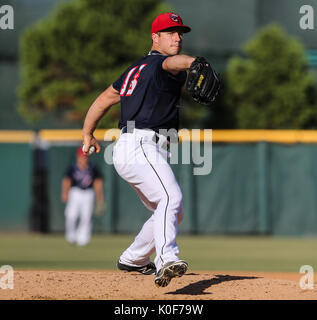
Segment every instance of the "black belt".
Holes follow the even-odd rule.
[[[127,130],[127,126],[126,126],[121,129],[122,131],[122,133],[133,133],[134,129],[134,127],[131,132],[128,132]],[[158,134],[159,134],[159,130],[149,129],[143,129],[146,130],[151,130]]]
[[[158,137],[157,132],[151,129],[151,130],[155,132],[155,134],[153,138],[153,140],[156,144],[159,140],[159,135]],[[122,128],[122,133],[133,133],[134,129],[134,127],[131,132],[128,132],[127,130],[127,126],[126,126]]]
[[[151,130],[155,132],[155,134],[153,138],[153,141],[156,143],[158,143],[159,139],[159,132],[155,130],[151,129],[149,129],[147,130]],[[133,133],[134,129],[134,127],[131,132],[128,132],[127,130],[127,126],[126,126],[124,127],[123,127],[121,132],[124,133]],[[167,140],[168,145],[170,142],[170,137],[168,136],[166,138]],[[144,130],[146,130],[145,128]]]

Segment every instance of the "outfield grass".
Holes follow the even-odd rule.
[[[178,242],[181,252],[180,257],[188,261],[191,270],[220,270],[254,271],[299,272],[301,265],[310,265],[317,271],[317,238],[306,238],[239,236],[178,236]],[[0,266],[8,264],[17,269],[115,269],[117,259],[121,253],[130,243],[133,239],[134,235],[95,235],[86,247],[78,247],[67,244],[62,235],[18,234],[8,234],[2,233],[0,237]]]

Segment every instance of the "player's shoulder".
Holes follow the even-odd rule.
[[[162,61],[162,56],[145,55],[145,56],[140,57],[140,58],[132,63],[128,69],[129,70],[130,70],[135,67],[143,64],[147,64],[148,65],[157,63],[161,61]]]
[[[162,66],[162,61],[159,57],[155,57],[148,55],[141,57],[137,60],[135,61],[122,73],[121,78],[122,80],[126,78],[130,73],[137,72],[135,71],[141,67],[142,70],[146,65],[146,70],[150,70],[155,71],[153,70],[157,69],[157,66]]]
[[[138,66],[140,66],[143,62],[145,57],[140,57],[140,58],[131,63],[128,67],[125,68],[121,76],[125,76],[127,74],[133,69],[134,69]]]
[[[167,57],[160,54],[156,55],[148,54],[143,56],[136,60],[128,66],[118,79],[113,83],[113,87],[118,91],[120,91],[120,89],[126,78],[131,75],[138,70],[147,70],[147,72],[145,72],[147,78],[149,74],[153,74],[162,69],[162,62]]]

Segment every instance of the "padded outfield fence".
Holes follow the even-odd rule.
[[[185,218],[179,228],[181,233],[216,234],[261,234],[284,235],[317,235],[317,168],[315,164],[317,156],[317,131],[270,130],[212,130],[212,141],[205,141],[207,148],[212,148],[212,172],[207,175],[193,175],[194,163],[172,165],[183,192]],[[1,202],[0,231],[15,230],[52,232],[64,232],[64,207],[60,199],[62,177],[67,167],[75,158],[75,150],[81,142],[81,130],[43,130],[36,134],[30,131],[0,131],[1,177]],[[103,157],[103,151],[113,141],[103,141],[105,130],[96,130],[97,139],[102,142],[103,150],[99,155],[92,156],[91,161],[97,164],[104,176],[105,196],[107,207],[103,215],[94,217],[94,231],[102,233],[136,233],[149,215],[149,211],[145,208],[129,185],[118,176],[112,165],[106,164]],[[203,144],[201,136],[192,134],[191,144]]]

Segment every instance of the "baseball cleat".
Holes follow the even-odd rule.
[[[175,277],[179,277],[183,276],[186,272],[188,267],[188,265],[185,261],[181,260],[177,260],[179,261],[174,261],[164,264],[162,268],[160,269],[155,278],[155,285],[158,287],[165,287],[170,283],[171,279]]]
[[[135,266],[131,266],[124,264],[119,261],[118,260],[117,265],[118,269],[123,270],[121,271],[131,272],[133,271],[138,272],[144,275],[151,275],[156,274],[156,268],[154,264],[155,263],[150,262],[150,263],[144,266],[137,267]]]

